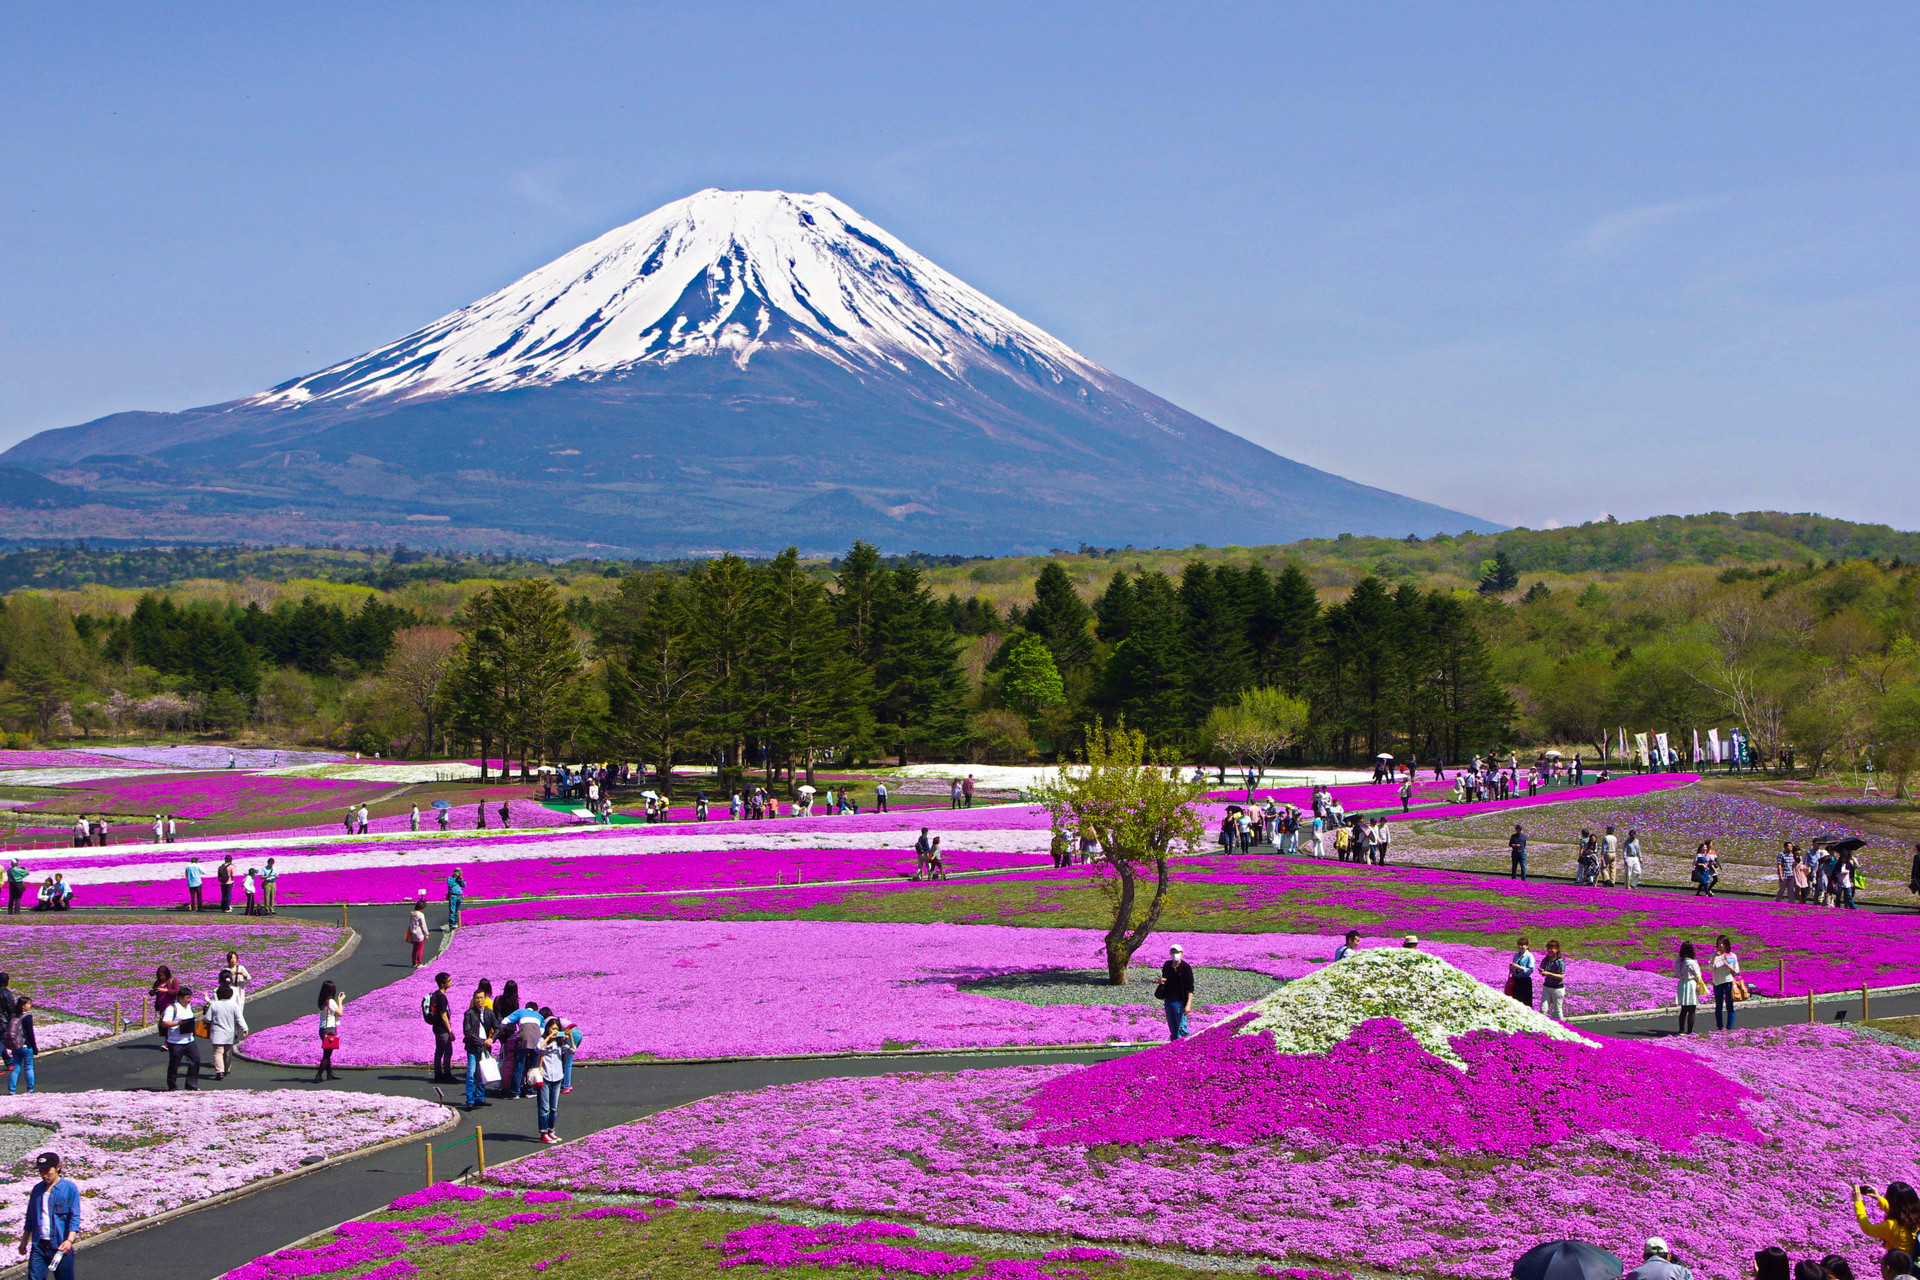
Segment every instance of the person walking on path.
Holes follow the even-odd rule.
[[[1533,1005],[1533,980],[1537,967],[1537,960],[1529,948],[1528,940],[1524,935],[1518,938],[1516,950],[1510,961],[1507,985],[1507,994],[1530,1009]]]
[[[190,987],[180,985],[171,1003],[161,1012],[160,1021],[168,1052],[167,1087],[169,1091],[177,1090],[181,1064],[186,1062],[186,1089],[197,1092],[202,1063],[195,1033],[196,1015],[191,1002],[192,991]]]
[[[425,946],[429,936],[429,928],[425,915],[417,901],[410,915],[405,939],[411,944],[411,958],[412,968],[416,971],[424,967]]]
[[[48,1150],[37,1157],[36,1166],[40,1179],[28,1194],[24,1229],[18,1251],[27,1261],[27,1280],[45,1280],[50,1274],[58,1280],[75,1280],[74,1248],[82,1228],[81,1198],[76,1184],[62,1175],[60,1156]]]
[[[175,842],[177,838],[177,820],[174,814],[165,814],[166,838],[167,843]]]
[[[226,953],[224,969],[229,984],[233,987],[237,1001],[243,1009],[251,979],[250,973],[241,962],[237,952],[231,951]]]
[[[445,884],[448,913],[446,932],[450,933],[458,927],[461,904],[464,897],[465,883],[462,869],[456,868],[447,878]]]
[[[197,855],[191,855],[185,869],[185,875],[188,897],[187,909],[196,912],[203,911],[203,873],[198,863]]]
[[[875,795],[877,813],[888,813],[888,792],[885,782],[881,781],[876,784]]]
[[[370,827],[370,813],[367,805],[363,802],[357,809],[357,834],[363,835],[368,834]]]
[[[444,834],[450,829],[450,823],[451,807],[436,807],[436,818],[439,831]]]
[[[1696,886],[1695,896],[1713,896],[1713,888],[1718,879],[1718,855],[1714,849],[1712,839],[1707,839],[1696,848],[1692,877]]]
[[[340,1043],[339,1029],[347,996],[338,989],[334,981],[326,980],[320,990],[318,1000],[321,1058],[313,1082],[341,1079],[332,1067],[332,1058]]]
[[[149,993],[155,1011],[156,1025],[164,1041],[165,1031],[159,1024],[164,1012],[176,999],[180,990],[180,985],[168,966],[161,965],[156,968],[155,978]]]
[[[216,872],[220,895],[220,910],[224,913],[231,913],[235,874],[232,853],[227,853]]]
[[[476,803],[475,822],[475,830],[485,830],[487,826],[484,803],[484,801]]]
[[[535,1052],[535,1060],[526,1073],[535,1089],[537,1119],[540,1142],[552,1145],[560,1141],[555,1132],[559,1100],[567,1073],[567,1064],[573,1053],[572,1038],[558,1017],[546,1016]]]
[[[154,843],[165,843],[165,822],[163,814],[155,813],[152,825]]]
[[[1155,992],[1155,998],[1161,1000],[1168,1025],[1170,1041],[1186,1038],[1189,1033],[1188,1020],[1195,993],[1195,978],[1193,970],[1184,958],[1182,946],[1176,944],[1170,948],[1169,958],[1162,966],[1160,980]]]
[[[1521,824],[1515,823],[1513,834],[1509,837],[1510,859],[1510,878],[1518,878],[1524,882],[1527,878],[1527,866],[1526,859],[1527,837]]]
[[[33,1064],[37,1051],[32,1010],[33,1002],[29,996],[21,995],[13,999],[11,1008],[0,1027],[0,1045],[4,1046],[9,1063],[8,1095],[16,1095],[23,1076],[28,1094],[35,1092],[35,1076]]]
[[[1853,1188],[1852,1200],[1857,1222],[1865,1236],[1881,1243],[1890,1251],[1899,1250],[1911,1255],[1915,1252],[1916,1233],[1920,1233],[1920,1195],[1912,1185],[1902,1181],[1889,1183],[1885,1195],[1876,1194],[1872,1187],[1862,1184]],[[1876,1223],[1870,1221],[1868,1197],[1880,1211],[1883,1221]]]
[[[1721,934],[1716,938],[1710,963],[1715,1001],[1715,1029],[1734,1029],[1736,1014],[1735,985],[1743,986],[1740,964],[1729,935]]]
[[[968,773],[962,785],[963,808],[971,808],[975,791],[975,781],[972,775]]]
[[[1625,865],[1625,882],[1628,889],[1636,889],[1640,886],[1642,872],[1641,847],[1636,828],[1630,828],[1623,845]]]
[[[409,816],[409,831],[415,833],[419,832],[420,826],[420,811],[417,802],[412,805]]]
[[[22,914],[21,904],[29,874],[19,859],[12,859],[6,873],[7,887],[7,915]],[[1920,866],[1920,856],[1915,861]]]
[[[230,1070],[232,1050],[242,1036],[251,1031],[244,1016],[243,999],[227,978],[216,990],[214,999],[207,1005],[205,1016],[213,1058],[213,1077],[216,1081],[224,1079]]]
[[[343,822],[345,834],[350,836],[354,834],[357,812],[355,807],[350,805],[346,810]]]
[[[1548,940],[1545,957],[1540,961],[1539,969],[1543,979],[1542,1002],[1541,1011],[1560,1021],[1565,1021],[1565,987],[1566,961],[1558,940]]]
[[[1699,998],[1699,988],[1703,978],[1692,941],[1685,941],[1680,946],[1675,968],[1676,994],[1680,1034],[1693,1033]]]
[[[269,858],[266,863],[261,877],[262,913],[269,916],[277,914],[276,900],[277,878],[275,859]]]
[[[451,974],[443,971],[435,975],[435,989],[427,998],[424,1004],[425,1019],[432,1030],[434,1038],[433,1079],[434,1083],[452,1083],[455,1079],[451,1065],[454,1034],[450,1018],[450,992]]]
[[[1400,785],[1398,791],[1398,796],[1401,803],[1403,815],[1410,811],[1410,800],[1412,792],[1412,775],[1410,770],[1407,777]]]
[[[959,809],[961,805],[961,782],[957,778],[951,780],[950,793],[950,809]]]
[[[1776,870],[1777,880],[1776,901],[1790,901],[1794,888],[1794,869],[1798,861],[1798,849],[1792,841],[1782,841],[1781,848],[1776,857]]]
[[[1618,862],[1620,840],[1613,825],[1609,824],[1606,828],[1600,843],[1601,877],[1602,882],[1610,886],[1616,885],[1616,870]]]

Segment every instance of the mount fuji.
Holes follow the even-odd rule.
[[[174,413],[130,412],[38,434],[0,455],[0,464],[38,473],[78,496],[61,510],[67,523],[218,529],[228,536],[281,540],[317,529],[430,544],[661,557],[715,552],[836,551],[858,536],[894,551],[1009,553],[1076,545],[1262,544],[1345,532],[1396,536],[1501,526],[1322,472],[1271,453],[1122,379],[970,287],[831,196],[704,190],[603,235],[498,291],[380,349],[237,401]]]

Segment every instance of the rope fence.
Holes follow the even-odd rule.
[[[431,1187],[435,1181],[435,1170],[434,1159],[435,1153],[458,1147],[470,1142],[476,1145],[476,1162],[478,1174],[484,1176],[486,1170],[484,1140],[484,1132],[482,1126],[476,1126],[474,1132],[465,1137],[437,1146],[430,1142],[424,1143],[426,1186]]]

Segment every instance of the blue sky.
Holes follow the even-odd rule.
[[[1920,6],[1900,5],[847,5],[768,5],[15,6],[0,54],[0,444],[121,409],[188,407],[244,395],[395,338],[617,224],[706,185],[831,191],[944,266],[1129,379],[1281,453],[1349,476],[1512,524],[1773,506],[1920,527],[1912,489],[1920,447]]]

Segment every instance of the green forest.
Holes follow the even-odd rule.
[[[1037,761],[1073,756],[1086,723],[1126,719],[1168,759],[1243,760],[1250,722],[1285,722],[1253,757],[1355,764],[1383,751],[1428,760],[1558,745],[1597,754],[1613,733],[1743,727],[1763,756],[1818,770],[1867,758],[1904,779],[1920,754],[1920,535],[1808,516],[1748,513],[1401,540],[1342,538],[1271,547],[1151,551],[1084,547],[1038,558],[886,557],[862,542],[835,558],[717,559],[669,564],[450,557],[394,550],[44,547],[0,556],[14,584],[0,614],[0,718],[13,744],[99,736],[203,734],[317,744],[401,756],[621,757],[742,769],[861,760]]]

